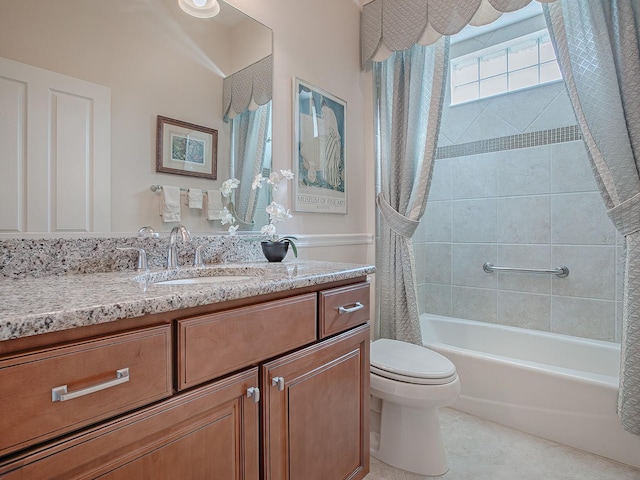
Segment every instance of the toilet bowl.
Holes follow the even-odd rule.
[[[371,455],[383,462],[417,474],[435,476],[442,475],[448,471],[448,462],[442,439],[437,409],[454,403],[460,392],[460,384],[454,364],[445,357],[424,347],[395,340],[381,339],[372,343],[370,352],[371,434]]]

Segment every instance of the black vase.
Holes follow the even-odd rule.
[[[262,241],[261,245],[263,253],[269,262],[280,262],[284,259],[288,252],[289,243],[286,239],[285,241]]]

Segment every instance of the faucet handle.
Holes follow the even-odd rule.
[[[115,247],[119,250],[133,250],[138,251],[138,255],[137,264],[136,270],[140,271],[141,270],[148,270],[148,265],[146,252],[143,248],[133,247]]]
[[[152,227],[148,226],[142,226],[138,231],[138,237],[145,238],[157,238],[159,237],[159,233],[155,232],[155,231]]]
[[[202,256],[202,249],[210,245],[206,243],[198,246],[195,250],[195,254],[193,264],[194,267],[199,267],[204,266],[204,262]]]
[[[170,235],[170,242],[172,245],[175,240],[178,233],[180,234],[183,242],[190,242],[192,239],[191,234],[187,227],[181,224],[180,224],[172,228]]]

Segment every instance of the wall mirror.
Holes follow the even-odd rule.
[[[171,185],[187,188],[215,189],[233,175],[243,181],[233,200],[247,229],[251,229],[253,215],[266,200],[252,197],[251,182],[253,173],[269,171],[271,158],[271,104],[270,99],[271,69],[262,69],[261,98],[248,98],[249,109],[242,107],[245,102],[240,85],[252,72],[252,65],[259,64],[272,55],[272,30],[220,0],[221,12],[210,20],[191,17],[180,9],[177,0],[30,0],[23,2],[2,2],[0,9],[0,57],[108,87],[111,93],[111,216],[110,232],[136,232],[142,225],[151,225],[159,231],[167,231],[173,225],[163,224],[158,214],[158,194],[151,192],[151,185]],[[156,120],[159,115],[218,130],[217,180],[156,173]],[[224,231],[219,222],[206,221],[202,214],[183,207],[183,222],[194,232]],[[237,82],[223,80],[237,74]]]

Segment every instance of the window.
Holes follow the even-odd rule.
[[[554,81],[562,78],[551,41],[547,31],[543,30],[456,58],[451,60],[451,105],[488,97]]]

